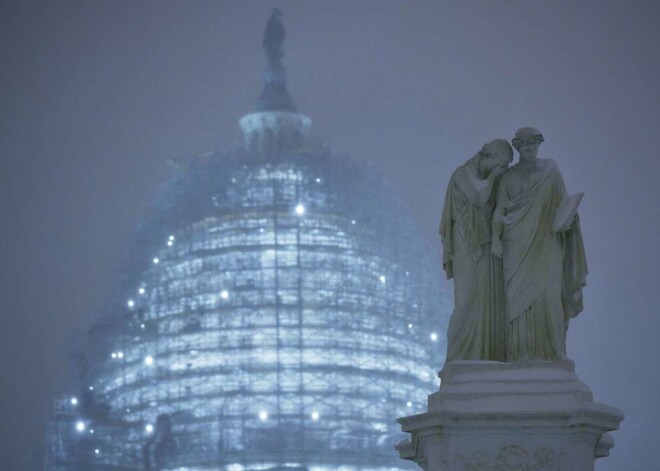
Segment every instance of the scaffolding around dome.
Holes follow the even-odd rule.
[[[124,469],[139,469],[151,460],[151,469],[261,469],[279,467],[382,469],[399,465],[391,447],[397,442],[396,417],[424,408],[426,393],[434,388],[434,376],[442,361],[447,302],[439,294],[437,261],[396,197],[369,168],[330,154],[325,146],[310,146],[299,153],[274,161],[252,158],[246,153],[206,155],[178,165],[173,176],[146,210],[134,245],[135,253],[122,298],[110,309],[111,317],[91,330],[88,369],[81,388],[106,407],[98,408],[90,398],[68,406],[71,443],[87,443],[88,464],[122,465]],[[168,417],[172,450],[149,442],[157,434],[159,417]],[[68,468],[53,449],[53,469],[79,469],[80,461]],[[75,429],[80,420],[86,423],[84,431]],[[155,467],[161,458],[169,467]]]
[[[91,330],[78,392],[59,399],[47,437],[47,470],[181,470],[381,470],[411,466],[401,462],[393,447],[402,437],[395,418],[425,409],[427,393],[437,387],[436,371],[442,366],[449,301],[441,286],[439,253],[424,240],[404,206],[372,167],[332,153],[328,145],[305,137],[309,123],[298,140],[285,133],[276,138],[276,148],[249,146],[229,153],[215,152],[172,163],[173,175],[159,190],[153,202],[145,208],[132,246],[131,261],[106,315]]]

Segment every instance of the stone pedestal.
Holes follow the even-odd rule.
[[[428,396],[428,412],[398,419],[404,431],[412,434],[411,439],[402,441],[396,447],[403,459],[413,460],[426,471],[593,471],[595,458],[607,456],[614,443],[607,432],[618,428],[623,415],[618,409],[593,402],[591,390],[574,374],[574,364],[570,359],[558,362],[529,362],[507,363],[484,361],[456,361],[446,365],[441,374],[441,390]]]

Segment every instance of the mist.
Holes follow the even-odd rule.
[[[261,46],[262,29],[274,5],[284,11],[288,88],[300,111],[312,119],[312,134],[323,136],[337,152],[374,164],[390,183],[430,242],[440,244],[437,232],[445,189],[452,171],[492,138],[510,139],[520,126],[536,126],[546,137],[538,155],[558,162],[570,193],[585,192],[580,214],[589,268],[583,313],[570,324],[567,349],[579,376],[594,391],[594,400],[620,408],[626,416],[609,457],[596,462],[597,471],[652,469],[660,411],[657,395],[660,388],[659,352],[660,314],[655,297],[660,261],[660,188],[655,182],[660,168],[654,136],[660,122],[659,63],[656,59],[660,8],[655,2],[382,1],[176,2],[4,1],[0,7],[0,94],[0,202],[2,226],[0,233],[0,359],[0,456],[5,470],[43,470],[43,438],[52,398],[75,384],[69,353],[98,315],[126,261],[131,237],[141,211],[168,175],[167,160],[195,153],[240,146],[239,118],[251,110],[260,91],[264,62]],[[444,279],[437,285],[452,288]]]

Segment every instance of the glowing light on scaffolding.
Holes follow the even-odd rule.
[[[135,302],[132,310],[114,317],[112,324],[95,326],[91,359],[103,357],[97,364],[90,362],[88,383],[97,388],[92,403],[111,407],[113,423],[96,429],[89,453],[98,447],[104,460],[122,462],[125,456],[139,456],[146,441],[160,432],[161,415],[170,415],[177,438],[177,467],[194,468],[202,450],[215,450],[219,443],[233,453],[221,456],[223,470],[253,469],[256,462],[275,468],[295,462],[307,468],[375,471],[397,467],[397,457],[366,468],[364,458],[388,437],[399,436],[396,414],[423,401],[436,382],[430,372],[440,360],[429,337],[431,330],[412,326],[441,325],[435,285],[431,282],[440,271],[432,262],[425,245],[418,244],[404,214],[399,214],[387,191],[371,186],[371,180],[346,183],[342,178],[356,173],[319,159],[254,161],[241,158],[224,158],[207,167],[205,162],[175,170],[182,173],[158,198],[152,218],[141,224],[135,265],[127,273],[127,289],[118,299]],[[282,462],[271,462],[248,442],[278,447],[272,430],[287,422],[300,427],[318,449],[282,450]],[[334,437],[355,429],[355,439],[339,453],[330,447]],[[240,185],[229,185],[229,177],[239,174]],[[175,227],[182,232],[174,240],[169,237]],[[171,251],[163,246],[177,243],[176,255]],[[177,207],[181,194],[191,198]],[[136,422],[143,440],[134,437]],[[403,277],[405,269],[419,282]],[[382,207],[388,207],[387,216],[380,217]]]

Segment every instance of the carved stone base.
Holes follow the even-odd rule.
[[[558,362],[529,362],[507,363],[480,361],[458,361],[447,364],[440,375],[442,381],[440,390],[428,397],[428,412],[398,419],[404,431],[412,434],[411,440],[404,440],[396,446],[402,459],[413,460],[426,471],[593,471],[595,458],[607,456],[614,442],[606,432],[617,429],[624,415],[616,408],[592,402],[592,391],[574,374],[574,364],[570,359]]]

